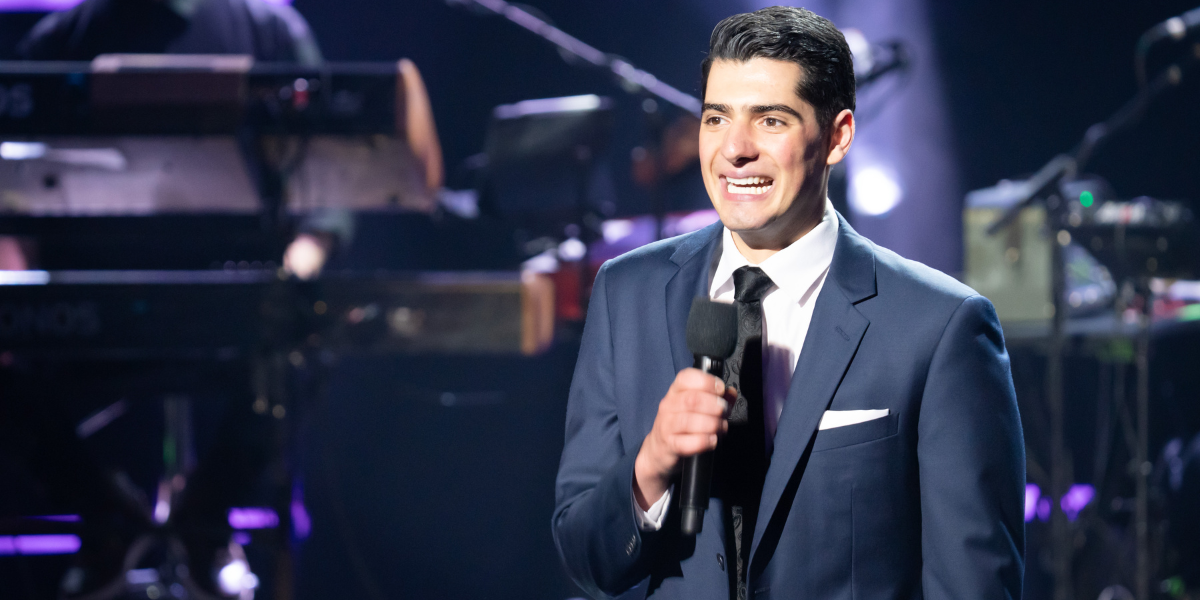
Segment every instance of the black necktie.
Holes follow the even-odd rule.
[[[730,569],[731,580],[738,600],[745,600],[750,546],[768,463],[765,448],[762,363],[762,298],[774,284],[760,268],[745,266],[734,271],[735,296],[739,322],[737,345],[734,355],[726,364],[726,383],[738,389],[738,396],[729,413],[729,431],[719,445],[717,453],[722,495],[727,510],[727,532],[733,538],[736,569]]]

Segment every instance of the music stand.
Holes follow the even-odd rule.
[[[531,100],[495,107],[485,143],[487,166],[484,172],[484,197],[493,211],[530,229],[529,233],[560,237],[569,225],[577,225],[580,236],[586,237],[584,222],[588,212],[600,209],[601,201],[593,192],[596,158],[607,146],[612,125],[611,100],[593,95]]]

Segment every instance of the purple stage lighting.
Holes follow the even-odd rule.
[[[80,4],[83,0],[0,0],[0,12],[51,12],[68,10]],[[267,4],[290,5],[292,0],[264,0]]]
[[[307,538],[311,532],[311,518],[301,498],[296,497],[291,501],[290,510],[295,538],[303,540]]]
[[[1037,511],[1037,507],[1041,492],[1039,487],[1035,484],[1027,484],[1025,488],[1025,493],[1024,516],[1025,522],[1031,522],[1035,518]]]
[[[251,507],[231,508],[228,514],[228,523],[232,528],[241,530],[273,528],[279,524],[278,514],[271,508]]]
[[[1073,484],[1061,499],[1060,506],[1070,521],[1076,520],[1081,511],[1094,499],[1095,493],[1094,487],[1088,484]],[[1049,521],[1052,506],[1050,497],[1043,497],[1040,487],[1031,483],[1025,486],[1025,497],[1024,514],[1026,522],[1031,522],[1035,519],[1042,521]]]
[[[36,535],[0,536],[0,555],[38,555],[71,554],[79,551],[82,542],[78,536],[67,534],[58,534],[56,535]]]
[[[592,244],[590,260],[597,265],[604,261],[655,241],[656,227],[653,217],[647,216],[607,220],[602,223],[602,239]],[[714,209],[674,213],[665,216],[662,231],[664,237],[672,237],[695,231],[718,221],[719,217]]]
[[[1039,501],[1038,500],[1036,514],[1037,518],[1042,521],[1049,521],[1051,512],[1051,503],[1049,498],[1042,497]]]
[[[1068,491],[1061,500],[1060,505],[1069,520],[1074,521],[1082,510],[1088,505],[1095,495],[1095,491],[1093,486],[1086,484],[1076,484],[1071,486]]]
[[[75,523],[82,522],[80,515],[68,514],[63,515],[48,515],[28,517],[29,519],[56,522],[68,522]]]

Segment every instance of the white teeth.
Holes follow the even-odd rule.
[[[734,184],[740,186],[751,186],[757,184],[766,184],[772,181],[770,178],[757,176],[748,177],[739,179],[726,177],[726,179],[730,184]]]
[[[772,187],[773,182],[767,178],[757,177],[753,177],[740,180],[730,179],[727,178],[727,189],[730,194],[740,194],[757,195],[765,193]],[[747,182],[751,184],[756,184],[767,183],[767,185],[749,185],[745,184],[737,185],[743,182]]]

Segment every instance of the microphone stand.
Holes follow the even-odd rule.
[[[1022,198],[988,227],[987,232],[991,236],[1010,225],[1023,210],[1036,202],[1046,204],[1048,222],[1056,237],[1051,244],[1051,299],[1054,308],[1048,345],[1046,391],[1051,423],[1050,473],[1052,505],[1051,534],[1053,552],[1054,600],[1072,599],[1072,567],[1073,541],[1060,500],[1066,493],[1071,462],[1066,450],[1064,435],[1065,423],[1063,385],[1064,350],[1066,342],[1066,278],[1063,249],[1070,239],[1062,218],[1067,200],[1051,190],[1080,173],[1101,145],[1115,134],[1138,124],[1152,100],[1181,84],[1184,72],[1200,63],[1200,43],[1184,59],[1171,65],[1106,120],[1089,127],[1079,145],[1069,154],[1057,155],[1028,180]],[[1135,368],[1137,376],[1136,406],[1137,424],[1134,457],[1130,464],[1136,487],[1134,527],[1136,544],[1135,596],[1136,600],[1149,600],[1151,572],[1150,559],[1148,478],[1150,474],[1148,427],[1149,409],[1149,327],[1152,314],[1152,297],[1145,277],[1134,289],[1144,293],[1137,335]]]
[[[603,52],[560,30],[534,15],[504,0],[447,0],[448,4],[474,8],[502,16],[556,46],[562,51],[579,58],[589,65],[610,71],[625,88],[632,90],[642,90],[698,117],[701,113],[701,103],[699,99],[680,91],[661,81],[656,77],[611,54]]]
[[[887,48],[887,61],[877,63],[867,72],[856,76],[856,87],[861,90],[880,79],[891,72],[905,70],[909,68],[911,60],[907,45],[903,40],[892,40],[872,47],[871,54],[875,55],[875,48]]]
[[[504,0],[446,0],[449,5],[475,9],[479,12],[499,15],[554,45],[562,52],[578,58],[589,66],[609,71],[629,94],[645,94],[675,106],[696,117],[700,118],[702,104],[700,100],[663,82],[653,75],[612,54],[598,50],[517,6]],[[650,192],[652,208],[656,222],[656,239],[661,239],[665,217],[665,205],[657,175]],[[642,109],[647,121],[647,129],[652,132],[661,132],[661,111],[655,108],[651,110]]]

